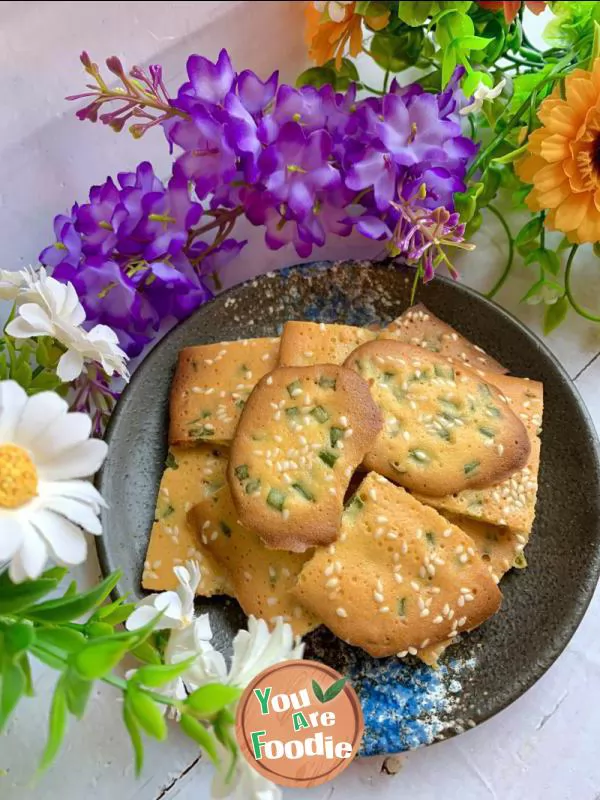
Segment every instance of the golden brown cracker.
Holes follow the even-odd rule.
[[[206,445],[191,449],[174,447],[170,449],[158,494],[154,522],[151,533],[142,576],[142,587],[148,590],[159,591],[175,589],[179,585],[172,568],[190,559],[197,559],[200,564],[202,578],[198,590],[199,595],[230,594],[231,590],[226,572],[198,540],[194,530],[188,521],[188,513],[195,504],[224,483],[224,467],[227,458],[222,452]]]
[[[308,547],[333,541],[339,529],[344,494],[353,473],[373,443],[381,426],[381,416],[363,379],[354,372],[335,365],[318,365],[310,367],[286,367],[277,369],[261,380],[246,403],[231,449],[228,478],[241,523],[259,534],[267,546],[302,552]]]
[[[477,345],[473,344],[452,327],[437,317],[423,305],[419,303],[408,309],[381,332],[380,338],[390,338],[420,347],[468,366],[475,370],[498,373],[507,373],[507,369]]]
[[[221,444],[231,442],[244,404],[258,380],[276,366],[280,339],[270,338],[258,338],[189,347],[181,351],[171,389],[169,443],[184,446],[205,442]]]
[[[392,340],[379,340],[362,345],[354,351],[345,363],[368,381],[372,395],[384,415],[384,427],[364,462],[365,466],[417,492],[439,497],[473,487],[488,486],[503,480],[526,464],[530,453],[530,442],[522,421],[513,413],[499,391],[465,366],[448,364],[445,359],[426,350]]]
[[[321,619],[338,637],[378,658],[396,654],[416,654],[420,650],[439,644],[479,625],[497,611],[501,601],[501,593],[468,536],[429,507],[421,504],[404,490],[380,476],[370,473],[363,481],[355,497],[346,508],[338,541],[326,548],[318,548],[301,572],[294,592],[301,603]]]
[[[304,366],[316,364],[342,364],[354,349],[360,345],[376,338],[376,334],[368,329],[339,324],[316,323],[304,321],[290,321],[285,324],[282,332],[279,359],[279,366]]]

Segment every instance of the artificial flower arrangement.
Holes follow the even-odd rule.
[[[80,58],[91,81],[85,92],[68,99],[87,101],[76,116],[142,137],[149,128],[160,127],[174,156],[171,176],[157,176],[148,161],[90,190],[89,200],[54,218],[55,242],[41,252],[39,269],[0,272],[0,298],[14,305],[0,341],[0,732],[21,699],[34,694],[29,661],[36,658],[58,672],[42,769],[56,757],[70,717],[82,718],[95,681],[107,682],[123,693],[123,719],[132,740],[138,772],[142,763],[142,733],[164,740],[169,716],[208,754],[217,767],[214,795],[244,798],[279,796],[240,759],[231,725],[240,688],[267,665],[302,655],[302,647],[282,621],[269,632],[265,623],[253,619],[236,637],[231,665],[212,647],[209,619],[193,614],[199,568],[192,562],[176,568],[179,590],[150,596],[136,606],[125,598],[109,601],[118,573],[86,592],[63,583],[70,567],[86,560],[88,534],[102,535],[99,516],[104,501],[90,481],[107,454],[101,436],[128,373],[127,360],[140,355],[164,328],[186,317],[220,290],[220,270],[239,255],[246,242],[232,236],[239,218],[265,229],[265,246],[276,249],[289,244],[304,258],[331,236],[348,236],[353,230],[385,245],[387,252],[414,267],[414,282],[431,280],[440,268],[458,278],[450,253],[474,248],[468,237],[482,224],[485,208],[500,219],[508,237],[507,264],[490,297],[507,281],[517,249],[538,274],[524,300],[546,300],[545,330],[556,328],[570,308],[593,322],[600,320],[574,298],[570,279],[578,246],[600,242],[600,72],[597,3],[397,2],[338,2],[307,3],[307,41],[316,64],[300,76],[296,87],[279,84],[276,72],[264,80],[250,71],[236,72],[225,50],[214,63],[197,54],[188,58],[188,80],[170,95],[159,66],[126,71],[118,59],[109,57],[105,66],[119,82],[114,87],[85,53]],[[547,5],[555,15],[545,32],[551,46],[542,52],[531,45],[522,26],[524,5],[537,14]],[[364,85],[351,57],[366,51],[383,69],[381,88]],[[496,202],[502,193],[532,216],[514,236]],[[560,231],[565,237],[556,249],[549,246],[546,231]],[[133,655],[140,665],[124,674],[120,663]],[[416,67],[422,77],[411,83],[403,72]],[[563,274],[560,254],[569,249]]]

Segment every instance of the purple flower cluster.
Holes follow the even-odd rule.
[[[395,82],[387,95],[356,100],[356,86],[337,94],[331,86],[295,88],[278,84],[277,72],[264,82],[248,70],[237,75],[224,49],[215,64],[200,56],[190,56],[187,66],[188,80],[170,102],[177,115],[166,118],[162,126],[171,145],[181,150],[174,164],[174,175],[193,182],[198,197],[214,207],[239,208],[253,225],[266,227],[265,241],[274,250],[292,241],[299,255],[308,256],[314,245],[324,245],[327,233],[346,235],[355,227],[367,237],[399,241],[403,218],[402,207],[408,203],[433,211],[439,207],[453,212],[453,193],[465,190],[464,177],[477,146],[462,134],[458,112],[462,96],[458,88],[458,72],[443,93],[429,94],[416,84],[403,89]]]
[[[235,257],[242,244],[229,239],[202,261],[201,269],[194,264],[194,254],[188,246],[191,233],[203,214],[203,206],[191,197],[187,180],[181,175],[174,175],[166,186],[156,177],[150,164],[145,162],[138,166],[135,173],[119,173],[116,184],[110,177],[103,185],[91,187],[88,203],[73,206],[70,215],[57,215],[54,224],[56,242],[40,254],[41,263],[52,268],[56,280],[72,282],[85,308],[89,324],[105,323],[117,332],[121,345],[130,356],[138,355],[166,318],[183,319],[212,295],[202,279],[222,261]]]

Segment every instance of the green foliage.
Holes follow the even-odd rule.
[[[0,574],[0,733],[4,729],[21,700],[33,694],[29,659],[34,657],[58,673],[49,716],[47,744],[40,760],[39,772],[44,771],[56,758],[67,731],[69,716],[80,720],[84,715],[96,681],[101,680],[123,693],[123,720],[132,742],[136,773],[140,773],[143,763],[143,734],[162,741],[168,734],[165,707],[171,707],[178,713],[183,712],[180,727],[217,762],[216,736],[231,752],[236,752],[236,744],[231,729],[235,719],[227,708],[239,698],[240,689],[213,683],[198,689],[184,702],[160,693],[161,688],[180,678],[192,664],[193,658],[175,665],[161,663],[167,639],[164,633],[153,630],[161,615],[148,625],[136,631],[124,631],[117,628],[130,614],[134,606],[123,598],[106,603],[108,596],[120,579],[118,571],[89,591],[79,592],[74,581],[59,596],[47,597],[60,591],[60,583],[67,573],[64,568],[48,569],[38,580],[14,584],[6,571]],[[138,656],[143,664],[125,680],[113,672],[127,655]]]

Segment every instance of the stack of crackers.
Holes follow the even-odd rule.
[[[500,579],[510,568],[526,566],[523,552],[531,532],[535,513],[543,403],[542,383],[510,376],[501,365],[422,306],[414,306],[383,330],[298,321],[286,323],[281,338],[260,338],[191,347],[181,352],[172,387],[168,458],[160,489],[142,582],[149,591],[174,588],[173,567],[191,558],[199,560],[202,572],[199,595],[234,595],[244,610],[273,624],[281,616],[300,636],[324,623],[336,636],[376,657],[415,655],[433,665],[447,646],[492,616],[501,605]]]

